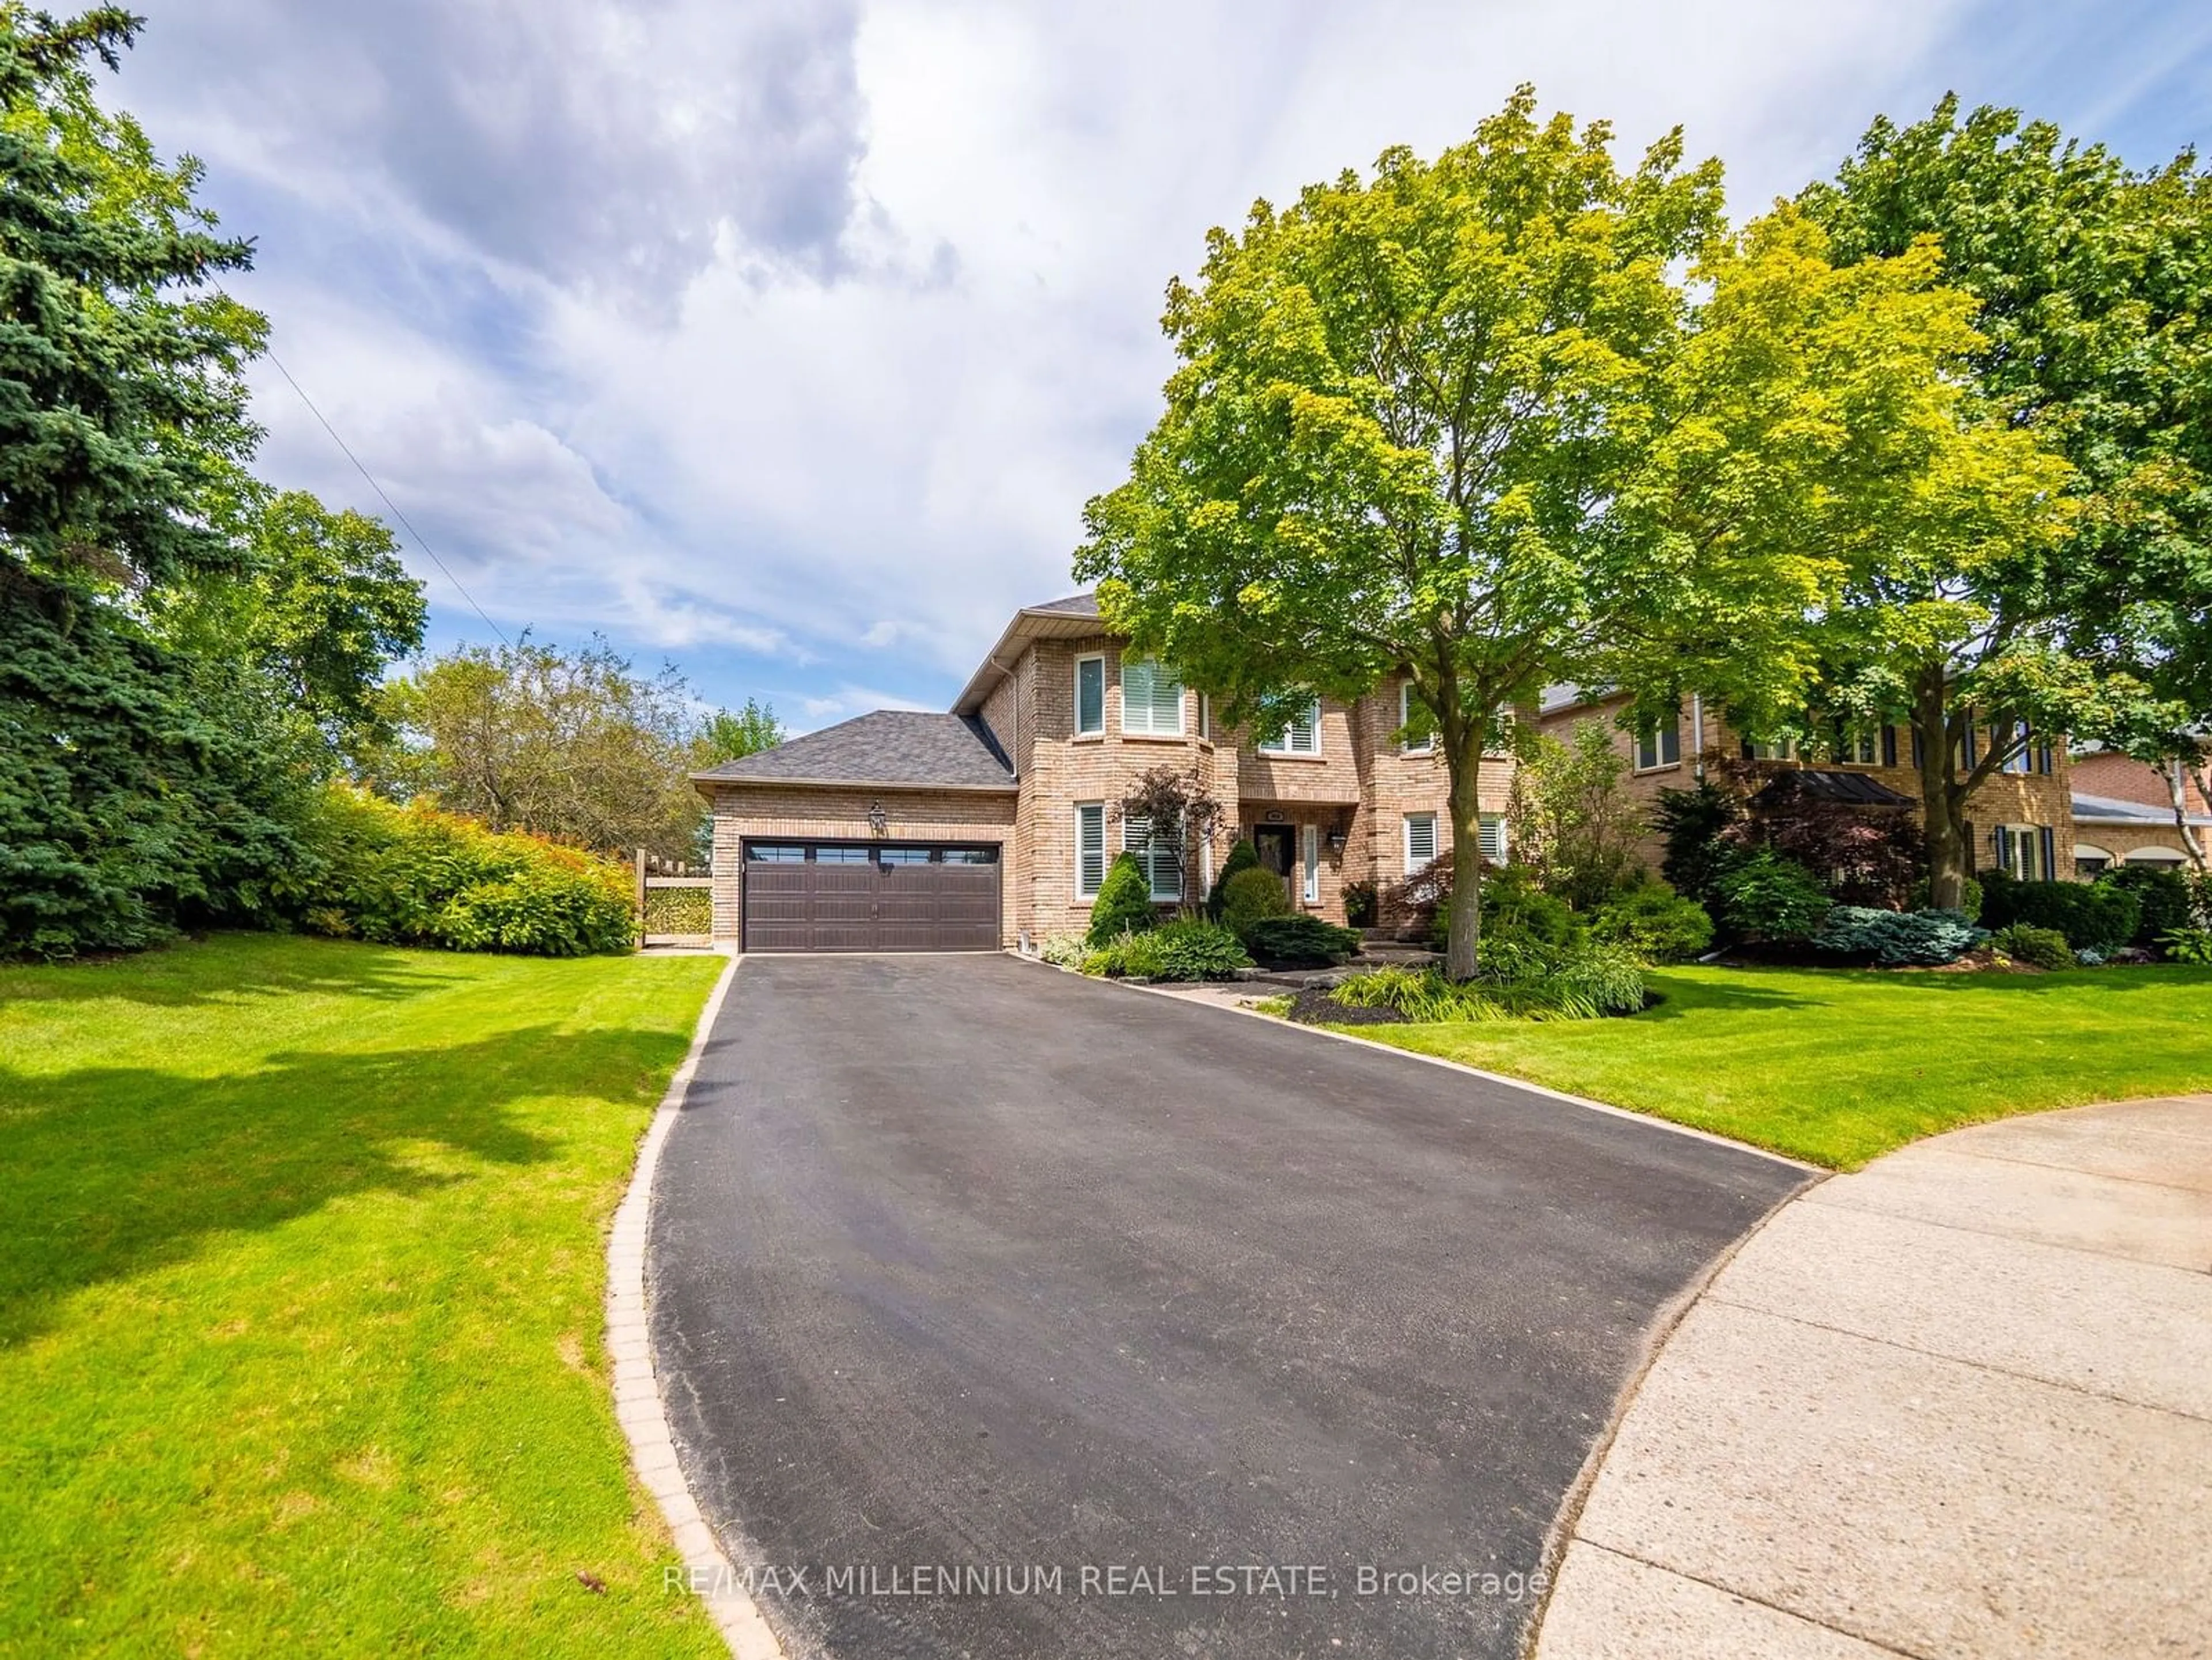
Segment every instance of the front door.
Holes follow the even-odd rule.
[[[1289,824],[1265,824],[1255,828],[1253,834],[1255,848],[1262,866],[1276,874],[1285,884],[1286,896],[1295,897],[1296,827]]]

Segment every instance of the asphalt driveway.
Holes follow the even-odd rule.
[[[686,1472],[733,1558],[775,1570],[756,1593],[793,1652],[867,1656],[1501,1656],[1518,1651],[1546,1532],[1634,1365],[1652,1316],[1803,1177],[1792,1165],[1416,1061],[994,957],[750,958],[740,965],[657,1174],[648,1261],[653,1352]]]

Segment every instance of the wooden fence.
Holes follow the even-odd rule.
[[[642,942],[645,946],[705,946],[712,944],[712,868],[659,859],[640,848],[635,855],[637,905],[642,925]]]

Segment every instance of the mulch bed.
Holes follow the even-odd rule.
[[[1289,1019],[1300,1024],[1357,1025],[1406,1023],[1406,1017],[1398,1010],[1387,1006],[1357,1006],[1340,1003],[1327,989],[1308,988],[1295,994],[1287,1013]]]

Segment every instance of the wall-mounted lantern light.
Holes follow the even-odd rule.
[[[879,800],[871,804],[866,814],[867,820],[872,834],[879,836],[886,835],[888,830],[888,814]]]

